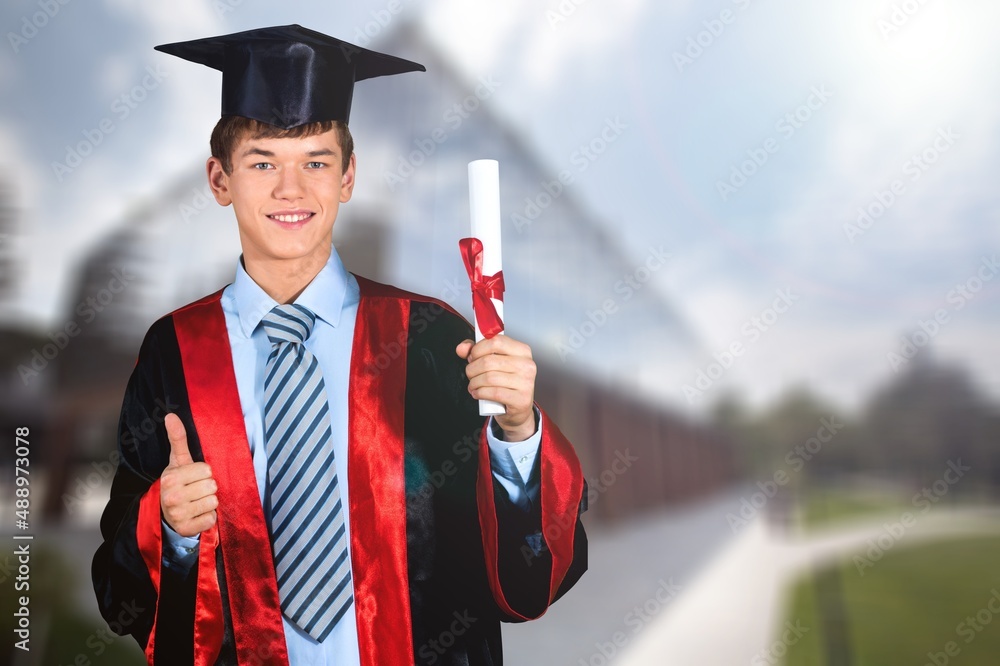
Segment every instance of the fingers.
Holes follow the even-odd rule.
[[[178,516],[178,522],[184,523],[186,521],[194,520],[205,514],[213,514],[218,506],[217,496],[213,494],[190,503],[185,506],[182,510],[180,509],[174,514]]]
[[[534,368],[532,361],[525,363],[516,362],[509,364],[496,364],[498,369],[482,371],[478,373],[467,371],[470,375],[468,389],[472,392],[478,394],[483,388],[493,387],[531,392],[534,385]],[[475,397],[486,398],[482,394]],[[530,367],[526,363],[532,363]]]
[[[165,504],[178,505],[195,500],[217,492],[217,486],[206,463],[195,463],[191,465],[164,472],[161,478],[161,498]]]
[[[517,411],[530,409],[533,398],[534,383],[537,369],[528,345],[505,335],[498,335],[472,344],[470,340],[463,341],[456,351],[463,351],[468,347],[466,374],[469,379],[469,391],[474,398],[493,400]]]
[[[466,356],[468,364],[466,374],[471,378],[479,374],[490,371],[511,372],[534,378],[534,363],[532,359],[531,347],[524,343],[505,335],[498,335],[491,338],[486,338],[470,346]],[[457,351],[463,350],[471,344],[471,339],[461,342]]]
[[[194,503],[203,499],[215,497],[218,488],[214,479],[208,478],[180,487],[178,495],[182,502],[190,503]],[[205,511],[200,511],[190,515],[197,515]]]
[[[163,516],[175,531],[182,532],[178,527],[188,529],[187,523],[207,513],[213,513],[218,506],[218,499],[216,494],[210,494],[191,501],[178,504],[167,504],[163,509]]]
[[[183,423],[176,414],[170,413],[165,416],[164,423],[170,445],[169,467],[177,467],[189,464],[193,462],[188,446],[186,432]]]
[[[194,462],[183,466],[166,468],[161,476],[160,495],[161,512],[164,519],[177,533],[186,536],[193,536],[214,524],[217,519],[216,510],[218,506],[217,483],[212,477],[209,465],[202,462]]]
[[[213,510],[190,519],[178,522],[167,521],[171,528],[180,535],[190,537],[195,536],[213,526],[217,520],[217,512]]]
[[[181,467],[169,468],[170,473],[171,483],[175,483],[179,485],[184,485],[205,479],[212,479],[212,472],[210,466],[204,462],[194,462]],[[166,469],[165,474],[160,477],[166,476]]]
[[[466,374],[470,381],[470,388],[493,384],[515,388],[524,383],[533,385],[537,370],[535,362],[530,357],[490,354],[469,362],[466,367]]]
[[[489,338],[485,338],[474,344],[468,354],[467,360],[471,363],[481,358],[491,355],[498,355],[531,358],[531,349],[529,345],[504,334],[500,334]],[[461,342],[460,346],[473,342],[470,340]]]
[[[531,413],[533,402],[531,394],[521,389],[492,385],[476,388],[472,393],[474,398],[494,401],[505,406],[507,410],[507,416],[515,419],[519,415]]]

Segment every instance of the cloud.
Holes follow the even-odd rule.
[[[464,2],[460,0],[434,0],[429,3],[423,22],[432,38],[465,69],[472,72],[505,70],[514,73],[520,82],[536,90],[550,90],[564,73],[600,69],[630,36],[647,6],[647,0],[625,0],[612,4],[586,0],[548,0],[542,4],[528,0],[512,0],[508,2],[489,4]]]

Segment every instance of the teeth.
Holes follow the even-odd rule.
[[[299,214],[297,215],[271,215],[272,218],[282,222],[288,223],[292,223],[300,221],[308,218],[311,214]]]

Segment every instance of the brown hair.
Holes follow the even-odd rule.
[[[310,123],[286,129],[241,116],[229,115],[221,117],[213,130],[210,141],[211,155],[219,159],[226,174],[232,174],[232,154],[239,142],[248,137],[252,139],[271,138],[295,138],[324,133],[336,127],[338,140],[342,153],[342,172],[348,169],[353,151],[353,139],[346,124],[341,121],[328,120]]]

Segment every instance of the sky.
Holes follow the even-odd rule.
[[[56,327],[70,289],[70,269],[110,228],[205,157],[219,102],[218,74],[152,51],[155,44],[293,22],[355,42],[384,37],[400,20],[415,21],[467,80],[492,76],[503,83],[489,101],[553,171],[573,170],[573,191],[622,242],[638,267],[652,248],[667,247],[672,261],[649,282],[695,329],[717,358],[705,359],[703,391],[695,375],[664,380],[692,387],[691,409],[708,406],[726,388],[735,388],[756,406],[770,404],[791,387],[805,385],[842,409],[852,409],[907,367],[906,341],[967,367],[982,388],[1000,399],[1000,265],[1000,200],[997,195],[1000,92],[995,80],[1000,48],[989,30],[1000,18],[1000,6],[987,0],[822,3],[787,0],[716,0],[709,2],[555,0],[472,3],[449,0],[272,3],[261,0],[180,0],[166,4],[128,0],[10,0],[0,9],[4,38],[0,51],[0,176],[15,185],[20,231],[11,238],[23,284],[10,317],[43,329]]]

